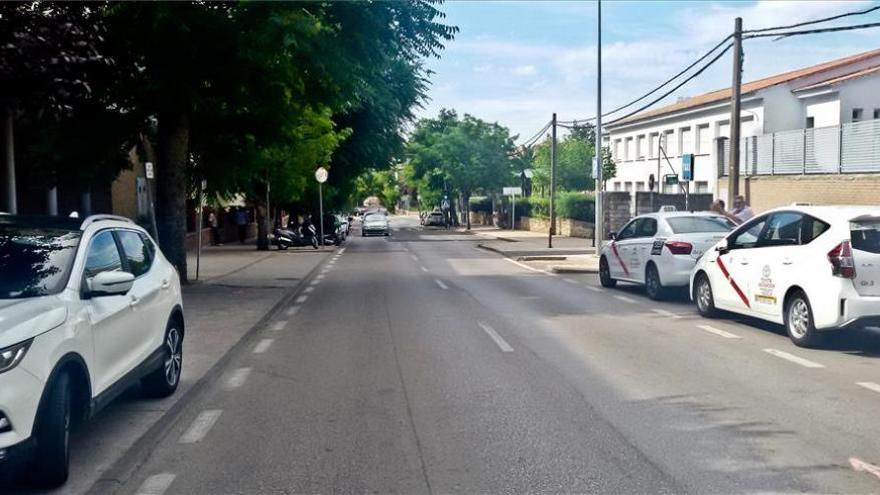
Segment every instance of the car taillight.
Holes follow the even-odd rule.
[[[832,266],[832,274],[844,278],[855,278],[855,265],[850,241],[843,241],[828,253],[828,259]]]
[[[691,253],[693,248],[692,244],[686,242],[676,241],[667,241],[665,245],[673,255],[687,255]]]

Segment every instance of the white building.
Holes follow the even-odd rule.
[[[686,99],[607,124],[605,145],[610,147],[617,166],[617,176],[608,183],[608,191],[648,191],[649,176],[653,174],[662,192],[680,192],[679,186],[663,184],[663,175],[681,174],[682,153],[695,153],[694,181],[689,185],[691,193],[712,193],[725,199],[727,193],[727,180],[719,181],[719,166],[715,138],[730,136],[730,92],[729,88]],[[746,83],[742,87],[741,137],[761,136],[790,130],[829,128],[843,129],[842,125],[853,122],[880,118],[880,49]],[[803,131],[803,151],[808,149],[808,132]],[[783,149],[773,142],[763,150]],[[756,154],[756,161],[777,159]],[[661,146],[669,160],[659,158]],[[803,173],[810,173],[805,165]]]

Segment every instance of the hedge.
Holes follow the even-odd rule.
[[[469,210],[473,212],[491,214],[492,212],[492,198],[485,196],[474,196],[469,199]]]
[[[559,217],[590,222],[593,222],[595,218],[595,206],[594,195],[590,193],[572,192],[562,192],[557,194],[556,207],[556,212]]]

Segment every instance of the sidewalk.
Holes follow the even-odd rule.
[[[137,387],[131,389],[75,432],[71,439],[71,478],[60,493],[81,493],[101,487],[114,486],[129,473],[115,471],[114,464],[125,456],[128,460],[149,454],[149,444],[160,439],[166,415],[171,416],[198,393],[200,382],[208,383],[220,377],[209,375],[214,366],[236,345],[246,340],[252,329],[262,326],[283,301],[292,296],[302,282],[335,248],[256,251],[254,244],[203,247],[200,265],[200,280],[195,281],[196,256],[193,251],[188,257],[190,283],[183,288],[186,325],[183,373],[178,391],[171,397],[161,400],[143,399]]]
[[[548,248],[548,234],[526,231],[515,231],[484,227],[480,227],[470,230],[474,234],[487,240],[478,244],[480,248],[495,252],[538,269],[554,273],[596,273],[598,269],[598,259],[595,255],[595,250],[590,239],[557,236],[553,236],[553,248]]]

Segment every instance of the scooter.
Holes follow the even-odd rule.
[[[274,241],[277,245],[279,250],[285,250],[291,247],[307,246],[311,245],[314,249],[318,249],[318,241],[315,229],[313,225],[309,225],[307,229],[308,235],[304,235],[298,230],[283,229],[279,228],[274,229]]]

